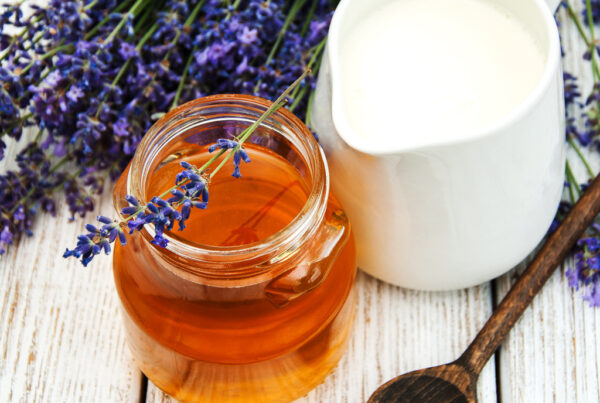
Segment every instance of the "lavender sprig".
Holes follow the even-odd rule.
[[[555,230],[559,223],[568,212],[586,188],[589,181],[596,176],[580,146],[600,149],[600,64],[598,60],[598,45],[596,39],[595,25],[599,22],[598,15],[600,1],[582,0],[584,9],[581,15],[587,29],[587,31],[578,14],[574,10],[569,0],[565,0],[563,4],[569,15],[586,47],[583,59],[589,61],[593,80],[593,86],[584,103],[577,101],[582,95],[578,87],[576,78],[568,73],[564,74],[565,88],[565,103],[567,107],[567,141],[585,168],[588,177],[586,182],[580,183],[573,172],[571,161],[567,161],[566,168],[566,186],[569,202],[563,201],[550,230]],[[573,249],[573,263],[565,272],[570,286],[577,290],[581,290],[583,299],[592,306],[600,306],[600,251],[598,247],[600,240],[600,225],[597,217],[597,222],[593,223]],[[576,119],[572,115],[579,112],[584,123],[583,129],[578,128]]]
[[[175,178],[175,185],[160,195],[152,198],[150,202],[143,203],[130,194],[125,197],[129,205],[122,209],[120,220],[98,215],[97,220],[102,224],[99,228],[91,224],[86,225],[87,234],[78,236],[76,248],[66,250],[63,257],[74,257],[79,259],[84,266],[90,263],[95,256],[102,253],[111,254],[111,244],[118,238],[121,245],[126,245],[125,227],[129,230],[129,234],[139,231],[147,224],[153,225],[155,234],[152,243],[161,247],[168,247],[168,239],[164,237],[165,230],[172,230],[176,222],[180,231],[185,230],[185,222],[189,219],[192,208],[206,209],[209,197],[208,186],[211,179],[220,171],[230,158],[233,158],[234,170],[232,176],[239,178],[241,160],[249,164],[250,158],[243,146],[263,121],[286,104],[288,96],[305,78],[311,70],[305,70],[303,74],[291,84],[259,118],[237,136],[235,140],[221,138],[208,148],[210,153],[220,150],[199,168],[186,161],[180,163],[183,169]],[[209,173],[208,168],[227,152],[216,168]],[[168,194],[172,197],[164,199]],[[0,234],[0,241],[4,235]]]

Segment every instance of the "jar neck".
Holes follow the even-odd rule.
[[[288,144],[298,156],[299,166],[310,185],[307,200],[298,215],[283,229],[255,243],[237,246],[223,246],[201,245],[165,235],[169,242],[165,249],[151,245],[154,254],[192,275],[200,275],[215,278],[237,278],[257,276],[271,271],[283,262],[294,258],[299,248],[313,238],[325,214],[329,189],[329,179],[327,165],[323,152],[308,128],[288,110],[280,109],[263,122],[247,142],[263,145],[265,138],[274,143],[280,142]],[[170,112],[152,126],[139,145],[131,164],[127,179],[127,192],[140,200],[148,200],[148,177],[166,156],[178,155],[177,150],[168,149],[176,142],[193,132],[202,133],[199,129],[208,125],[224,125],[233,121],[248,127],[270,107],[271,102],[258,97],[237,95],[217,95],[202,98],[185,104]],[[146,225],[140,234],[148,244],[154,235],[154,227]],[[201,135],[194,140],[210,142]],[[261,133],[269,133],[266,138]]]

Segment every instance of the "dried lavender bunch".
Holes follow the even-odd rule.
[[[64,193],[71,215],[84,215],[94,209],[94,195],[101,192],[107,179],[115,179],[128,163],[143,135],[157,118],[180,103],[202,96],[217,93],[247,93],[273,99],[306,68],[318,69],[328,26],[335,3],[325,0],[235,0],[166,0],[82,0],[72,1],[50,0],[46,7],[30,6],[23,2],[0,6],[0,156],[2,158],[7,137],[19,141],[25,128],[36,127],[35,138],[22,146],[17,158],[18,169],[0,175],[0,254],[23,233],[31,234],[35,214],[40,210],[54,214],[57,194]],[[290,94],[290,109],[304,118],[314,84],[314,77],[310,76]]]
[[[571,161],[567,161],[566,168],[566,187],[568,200],[562,202],[554,222],[550,230],[554,230],[565,216],[586,188],[590,180],[596,176],[585,156],[582,147],[592,151],[600,151],[600,70],[598,58],[599,54],[596,37],[595,30],[600,22],[600,1],[582,0],[584,7],[581,17],[574,10],[570,2],[566,0],[563,4],[571,20],[575,25],[587,48],[582,57],[590,63],[594,83],[590,92],[582,102],[582,94],[578,86],[577,78],[568,73],[564,74],[565,88],[565,99],[567,114],[567,127],[566,134],[568,143],[574,151],[586,170],[588,179],[582,184],[578,181],[571,167]],[[568,268],[565,273],[571,287],[580,291],[584,300],[591,306],[600,306],[600,251],[598,247],[600,240],[600,217],[594,222],[576,245],[573,252],[573,266]],[[583,121],[583,128],[578,126],[578,120]]]
[[[229,159],[233,158],[234,170],[232,176],[240,178],[240,165],[242,161],[249,163],[250,159],[242,144],[249,138],[265,119],[285,105],[291,92],[300,85],[310,71],[306,70],[294,83],[287,88],[261,116],[258,120],[240,133],[234,140],[222,138],[209,147],[209,152],[219,151],[200,168],[185,161],[180,162],[184,169],[175,177],[175,185],[160,195],[152,198],[150,202],[143,203],[130,194],[125,197],[130,206],[121,209],[122,219],[113,219],[98,215],[97,220],[103,225],[99,228],[91,224],[86,225],[87,234],[79,236],[77,246],[72,250],[67,249],[63,257],[77,257],[85,267],[97,255],[103,251],[109,255],[111,251],[111,244],[118,238],[122,246],[126,244],[125,228],[129,229],[130,234],[143,228],[148,224],[153,225],[155,234],[152,243],[165,248],[169,241],[163,236],[165,230],[172,230],[176,222],[181,232],[185,227],[185,221],[189,218],[192,208],[206,209],[209,197],[208,189],[210,180],[216,175]],[[209,174],[208,169],[226,153],[217,166]],[[165,200],[168,195],[172,196]]]

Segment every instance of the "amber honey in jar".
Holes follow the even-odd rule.
[[[169,244],[165,249],[150,243],[154,229],[149,226],[129,236],[126,247],[117,246],[114,255],[114,277],[121,301],[128,342],[137,364],[153,383],[178,400],[189,402],[285,402],[300,397],[323,381],[336,365],[347,346],[354,311],[355,248],[348,222],[342,208],[330,192],[327,165],[322,151],[308,129],[288,111],[280,110],[264,121],[244,145],[252,161],[241,166],[242,179],[231,177],[233,167],[224,166],[209,183],[210,199],[207,210],[193,210],[184,230],[167,232]],[[258,119],[271,103],[251,96],[223,95],[203,98],[181,106],[156,123],[144,137],[130,165],[116,184],[114,199],[117,212],[126,205],[124,197],[128,193],[141,200],[148,200],[170,188],[183,160],[200,167],[212,156],[207,148],[219,138],[232,138]]]

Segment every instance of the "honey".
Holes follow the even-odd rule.
[[[242,178],[235,178],[231,175],[233,168],[228,165],[219,171],[209,184],[209,207],[204,211],[195,211],[186,222],[186,230],[181,232],[176,230],[171,232],[172,237],[184,239],[190,243],[218,246],[234,246],[257,242],[281,230],[297,216],[306,202],[310,188],[305,179],[300,176],[296,169],[275,153],[250,143],[245,148],[252,162],[241,166]],[[202,166],[212,155],[208,153],[207,147],[192,147],[188,144],[182,144],[175,147],[186,147],[186,156],[166,163],[150,178],[148,196],[161,194],[174,185],[173,179],[182,169],[179,163],[182,159],[198,167]]]
[[[249,143],[246,147],[252,162],[241,166],[242,179],[233,178],[227,165],[209,183],[210,199],[206,210],[193,210],[184,230],[165,233],[172,241],[167,249],[150,244],[151,235],[141,233],[130,236],[126,247],[116,247],[114,258],[115,283],[122,303],[129,345],[139,367],[159,387],[180,401],[241,402],[285,402],[300,397],[320,383],[332,371],[345,350],[353,317],[354,303],[355,252],[353,240],[341,206],[327,191],[327,175],[316,172],[321,155],[309,155],[296,144],[284,140],[266,145]],[[215,125],[203,131],[190,132],[165,146],[139,180],[145,201],[171,187],[182,160],[200,167],[211,155],[207,151]],[[129,170],[122,175],[115,189],[115,201],[131,188],[131,176],[139,172],[135,158]],[[266,129],[253,142],[260,143],[281,135]]]

